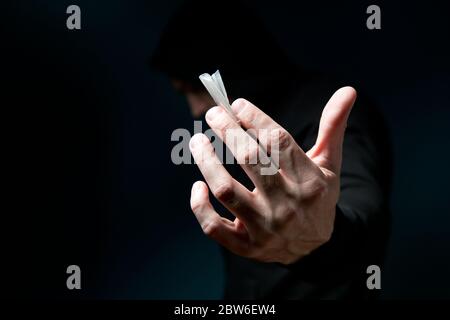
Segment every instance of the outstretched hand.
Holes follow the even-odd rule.
[[[227,131],[233,129],[238,141],[246,142],[232,146],[231,151],[255,186],[254,190],[250,191],[230,175],[219,161],[209,140],[204,134],[195,134],[190,141],[190,148],[196,162],[206,181],[198,181],[193,184],[191,196],[191,207],[204,232],[232,252],[238,255],[267,262],[293,263],[328,241],[333,231],[336,206],[339,197],[342,148],[347,120],[356,98],[356,91],[350,87],[344,87],[335,92],[323,110],[317,139],[315,145],[305,153],[287,131],[254,105],[243,99],[236,100],[231,106],[240,123],[239,125],[222,107],[214,107],[207,112],[206,120],[215,133],[230,147],[232,141],[227,141]],[[254,163],[248,162],[261,150],[269,153],[277,151],[277,170],[271,175],[261,174],[264,165],[258,162]],[[210,204],[208,186],[212,193],[236,218],[231,221],[220,216]],[[269,132],[265,139],[257,136],[259,143],[249,137],[245,129],[253,129],[253,132]]]

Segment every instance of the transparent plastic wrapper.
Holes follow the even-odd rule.
[[[223,107],[240,126],[240,120],[236,116],[233,111],[230,104],[222,78],[218,69],[214,74],[211,75],[207,73],[200,75],[199,78],[217,105]],[[265,156],[263,158],[267,158],[268,162],[262,164],[270,166],[261,168],[261,175],[273,175],[278,171],[279,165],[278,166],[279,161],[278,152],[273,152],[275,151],[272,147],[272,155],[269,157],[267,157],[267,152],[263,146],[259,145],[262,151]],[[255,142],[259,144],[257,139],[255,133],[248,130],[246,132]]]
[[[217,105],[223,107],[232,117],[238,124],[240,122],[233,112],[230,104],[222,78],[218,69],[214,74],[211,75],[207,73],[205,73],[199,76],[200,81],[201,81]]]

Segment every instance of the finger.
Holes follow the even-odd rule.
[[[211,238],[234,253],[243,256],[247,256],[249,252],[248,248],[249,246],[248,236],[245,229],[237,228],[235,223],[220,216],[213,208],[209,200],[207,185],[201,181],[197,181],[192,187],[190,204],[193,211],[204,233]]]
[[[215,197],[228,209],[247,225],[251,226],[257,223],[260,218],[255,208],[257,205],[253,198],[253,194],[240,183],[231,176],[220,162],[209,139],[203,134],[196,134],[191,138],[190,145],[191,151],[196,163]]]
[[[330,170],[335,173],[339,173],[340,171],[342,158],[342,148],[346,126],[349,114],[356,99],[357,94],[354,88],[350,87],[343,87],[335,92],[326,105],[322,113],[317,140],[314,146],[308,153],[318,165]]]
[[[297,176],[299,172],[312,165],[310,160],[287,131],[262,111],[250,102],[241,98],[234,101],[232,105],[233,110],[240,121],[241,125],[247,129],[251,129],[255,132],[260,144],[269,152],[271,157],[287,175]]]
[[[275,186],[278,181],[279,176],[277,168],[272,164],[266,153],[251,136],[240,127],[222,107],[214,107],[209,110],[206,115],[206,119],[211,128],[228,147],[233,155],[257,188],[263,191],[270,189]]]

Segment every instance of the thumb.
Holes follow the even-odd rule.
[[[342,156],[342,148],[347,120],[353,105],[356,99],[357,94],[354,88],[350,87],[343,87],[336,91],[325,106],[320,121],[318,136],[314,147],[308,152],[308,156],[319,166],[330,170],[334,173],[339,174],[341,166]]]

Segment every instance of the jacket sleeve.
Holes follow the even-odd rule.
[[[344,141],[341,180],[340,198],[336,206],[336,213],[333,233],[330,240],[307,256],[287,268],[300,271],[302,275],[312,281],[344,281],[356,275],[366,276],[366,267],[372,264],[381,264],[388,235],[389,227],[389,215],[388,202],[391,171],[391,154],[387,129],[381,116],[370,104],[359,98],[353,109],[349,119]],[[302,132],[294,137],[306,151],[314,144],[318,130],[318,118]]]

